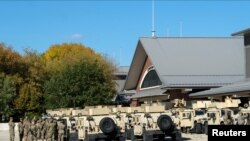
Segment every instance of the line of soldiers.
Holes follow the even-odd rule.
[[[239,125],[250,125],[250,114],[244,115],[243,114],[241,111],[238,113],[237,121],[236,124]],[[223,124],[228,125],[234,125],[234,121],[233,117],[232,117],[230,112],[226,112],[223,117],[224,122],[223,123]]]
[[[30,120],[27,118],[23,119],[25,120],[21,119],[20,118],[20,122],[18,124],[18,128],[20,141],[60,141],[64,141],[64,137],[66,128],[66,126],[63,122],[63,120],[59,120],[59,122],[56,120],[51,118],[45,119],[38,119],[34,118],[31,120]]]

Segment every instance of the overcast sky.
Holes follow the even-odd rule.
[[[122,65],[130,65],[135,49],[139,37],[151,36],[152,22],[152,1],[148,0],[130,1],[132,0],[114,1],[99,1],[101,0],[89,1],[85,0],[79,1],[62,1],[58,0],[52,1],[0,1],[0,42],[10,45],[18,52],[23,53],[23,48],[30,48],[41,53],[45,52],[50,45],[59,43],[70,42],[78,42],[92,48],[99,53],[106,54],[115,59],[117,64]],[[156,35],[160,37],[164,36],[175,37],[217,36],[231,36],[231,33],[250,27],[250,1],[210,1],[177,1],[155,0],[155,25]]]

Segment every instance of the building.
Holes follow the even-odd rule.
[[[119,66],[115,72],[114,73],[115,79],[116,93],[113,99],[113,101],[114,101],[119,104],[125,104],[129,103],[129,99],[130,100],[127,96],[120,92],[123,90],[124,86],[127,76],[129,70],[129,66]]]
[[[205,91],[194,93],[189,96],[193,98],[210,97],[215,98],[223,100],[223,97],[226,96],[240,97],[242,99],[243,103],[248,103],[250,95],[250,28],[247,29],[239,32],[237,32],[232,34],[232,36],[237,37],[239,36],[240,37],[244,38],[244,42],[243,40],[244,46],[244,60],[245,64],[244,65],[246,76],[247,77],[243,80],[229,85],[218,88],[212,89]]]
[[[244,47],[244,38],[241,36],[234,36],[230,37],[144,37],[139,39],[123,90],[122,93],[129,93],[131,96],[131,106],[136,106],[143,102],[162,101],[168,101],[176,104],[181,99],[185,101],[189,99],[189,94],[192,93],[202,91],[227,85],[244,80],[246,76],[245,68]]]
[[[119,66],[115,72],[114,73],[115,77],[116,91],[118,92],[122,91],[123,88],[126,80],[129,69],[129,66]]]

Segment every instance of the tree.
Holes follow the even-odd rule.
[[[22,84],[22,78],[17,75],[12,75],[14,76],[7,75],[3,73],[0,73],[0,104],[1,104],[0,108],[1,114],[8,116],[13,115],[15,112],[15,108],[14,103],[16,96],[17,98],[18,92],[18,87],[19,89],[21,82]]]
[[[0,58],[1,62],[0,63],[1,67],[0,88],[0,101],[3,106],[1,110],[5,115],[22,114],[28,112],[39,113],[41,108],[42,103],[43,83],[45,79],[45,74],[42,56],[38,54],[35,51],[25,50],[25,55],[21,56],[17,53],[13,51],[9,48],[2,45],[0,48],[1,53]]]
[[[70,67],[77,63],[78,62],[83,59],[90,60],[101,60],[102,58],[102,56],[101,55],[96,53],[90,48],[88,48],[81,44],[73,43],[62,43],[64,44],[60,44],[52,45],[43,55],[43,57],[45,61],[46,65],[46,70],[51,74],[55,74],[61,71],[66,67]]]
[[[26,49],[25,50],[25,54],[22,59],[25,64],[27,68],[27,70],[25,74],[24,82],[20,88],[19,90],[19,94],[15,101],[16,110],[17,109],[23,113],[27,113],[34,114],[38,113],[43,112],[43,90],[44,82],[46,78],[45,66],[41,55],[40,55],[34,51]]]
[[[7,46],[1,43],[0,44],[0,72],[4,72],[6,74],[18,74],[22,75],[26,70],[25,71],[25,66],[23,62],[22,61],[22,56],[20,55],[16,52],[11,49],[11,47],[7,47]]]
[[[49,75],[50,80],[46,81],[44,88],[46,106],[50,108],[69,107],[88,105],[106,104],[110,102],[115,92],[114,90],[113,75],[114,68],[113,64],[107,61],[106,58],[81,44],[71,43],[64,43],[51,46],[43,55],[45,62],[46,66],[45,68]]]
[[[102,62],[96,61],[82,60],[70,68],[69,67],[57,75],[53,76],[45,85],[46,103],[47,108],[71,107],[76,107],[88,105],[110,104],[112,99],[115,92],[115,89],[113,81],[112,70],[106,63],[106,65]]]
[[[26,70],[26,75],[25,73],[26,80],[27,82],[32,81],[38,85],[42,85],[44,81],[48,77],[45,68],[45,63],[42,55],[39,54],[35,51],[27,49],[25,49],[25,54],[22,58],[23,61],[27,69]]]
[[[40,111],[41,105],[40,101],[41,97],[42,96],[40,92],[34,84],[30,83],[26,83],[25,85],[24,83],[20,89],[19,93],[20,93],[18,97],[15,102],[17,109],[27,114],[28,113],[32,113],[34,114],[42,112]]]
[[[21,115],[25,113],[31,115],[38,114],[44,112],[44,105],[50,108],[69,107],[88,105],[109,104],[114,93],[113,75],[114,67],[106,58],[81,44],[69,43],[59,44],[51,46],[45,53],[41,54],[31,50],[26,49],[23,56],[14,51],[10,47],[0,43],[0,104],[4,106],[0,106],[0,114],[9,115]]]
[[[8,116],[12,115],[16,113],[15,106],[15,102],[14,102],[16,98],[19,94],[18,92],[21,85],[22,85],[24,76],[27,69],[24,62],[23,63],[22,57],[21,55],[11,49],[11,47],[4,45],[6,44],[0,43],[0,105],[1,103],[0,111],[2,115]]]

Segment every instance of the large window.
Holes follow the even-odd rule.
[[[248,35],[244,35],[244,44],[245,46],[249,46],[250,44],[250,34],[246,34]]]
[[[142,82],[141,88],[146,88],[156,86],[161,85],[161,82],[155,70],[156,69],[150,69],[145,76]]]

